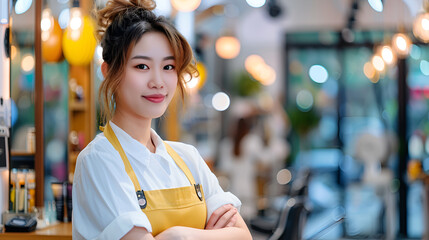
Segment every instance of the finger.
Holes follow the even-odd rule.
[[[225,227],[234,227],[236,223],[238,218],[238,214],[236,213],[230,220]]]
[[[211,215],[207,223],[206,228],[206,229],[210,229],[214,226],[221,216],[222,216],[228,211],[233,208],[232,204],[228,204],[224,205],[215,210]]]
[[[213,228],[215,229],[224,228],[231,219],[237,212],[237,210],[238,209],[234,208],[228,211],[219,218],[219,219],[215,224]]]

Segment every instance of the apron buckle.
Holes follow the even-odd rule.
[[[197,195],[201,202],[202,200],[203,202],[203,198],[200,186],[202,185],[199,184],[194,184],[194,185],[196,192]]]
[[[138,200],[139,205],[141,209],[145,209],[147,205],[147,201],[145,197],[144,192],[142,190],[138,190],[136,193]]]

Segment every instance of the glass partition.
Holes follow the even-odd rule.
[[[318,227],[328,224],[334,216],[344,213],[346,217],[344,223],[325,235],[326,239],[334,239],[344,237],[362,238],[393,234],[398,230],[398,189],[396,175],[398,162],[397,137],[398,102],[398,68],[394,66],[387,66],[385,71],[376,78],[369,79],[364,72],[365,64],[371,60],[375,45],[384,42],[387,32],[355,32],[353,43],[348,43],[341,39],[340,33],[322,33],[289,33],[286,37],[286,48],[287,78],[286,90],[287,98],[285,106],[292,124],[292,130],[290,136],[292,153],[288,163],[293,168],[310,168],[314,173],[309,189],[310,200],[314,208],[308,221],[306,232],[309,236],[317,232]]]

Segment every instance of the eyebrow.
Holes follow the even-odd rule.
[[[134,56],[130,59],[139,59],[152,60],[152,58],[147,56],[139,55],[135,55],[137,56]],[[175,60],[174,57],[175,56],[169,56],[165,57],[162,59],[163,61],[168,60]]]

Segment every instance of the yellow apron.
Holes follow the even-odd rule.
[[[104,135],[119,153],[123,161],[127,173],[134,185],[139,205],[150,221],[152,228],[152,235],[155,236],[165,230],[173,226],[183,226],[204,229],[206,223],[207,213],[203,190],[200,184],[196,184],[192,174],[181,157],[166,143],[164,142],[168,153],[179,167],[185,174],[191,185],[183,187],[176,188],[145,191],[142,190],[136,176],[124,151],[108,122],[105,128],[99,128],[104,131]]]

